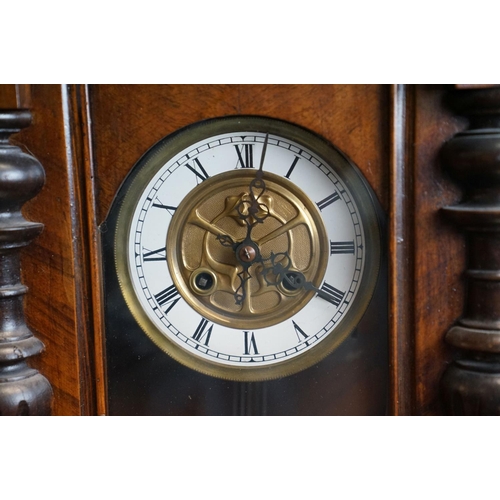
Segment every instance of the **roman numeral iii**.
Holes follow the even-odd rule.
[[[330,241],[330,253],[331,255],[336,254],[354,254],[355,247],[354,245],[354,241],[342,241],[336,242]]]

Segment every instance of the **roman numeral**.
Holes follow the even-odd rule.
[[[296,156],[285,177],[289,179],[297,163],[300,158],[301,157]]]
[[[166,253],[165,255],[166,248],[164,247],[156,250],[147,252],[143,254],[143,260],[144,262],[157,261],[165,261],[166,259]]]
[[[342,241],[336,242],[330,241],[330,255],[337,254],[354,254],[355,247],[354,246],[354,241]]]
[[[335,192],[319,202],[316,203],[318,207],[321,211],[328,206],[340,199],[340,195],[336,192]]]
[[[238,157],[240,165],[241,163],[241,168],[253,168],[253,144],[245,144],[241,146],[235,145],[235,147]]]
[[[338,307],[342,301],[346,293],[339,290],[325,282],[321,288],[318,292],[318,296]]]
[[[160,292],[154,296],[159,305],[162,306],[169,304],[169,306],[164,312],[166,315],[171,310],[180,299],[180,295],[178,291],[175,286],[176,285],[171,285],[171,286]]]
[[[187,162],[185,166],[195,174],[202,182],[208,179],[209,177],[208,173],[206,171],[197,157],[194,160],[195,164],[194,166],[190,166]]]
[[[210,323],[210,326],[207,330],[208,321],[204,317],[201,321],[192,337],[196,341],[202,344],[205,338],[204,345],[208,346],[212,331],[214,325]]]
[[[255,354],[259,354],[258,351],[254,333],[253,331],[249,337],[249,331],[244,331],[244,347],[245,349],[244,354],[246,355]]]
[[[308,338],[308,335],[292,320],[293,325],[299,341],[300,342]]]
[[[164,209],[168,211],[174,211],[178,208],[177,207],[166,205],[165,205],[157,198],[156,197],[157,203],[153,203],[152,206],[157,208]]]

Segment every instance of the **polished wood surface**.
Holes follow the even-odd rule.
[[[252,85],[126,85],[116,86],[101,85],[89,87],[89,95],[93,129],[92,139],[97,190],[97,223],[103,221],[118,188],[130,169],[145,151],[163,137],[194,122],[213,117],[236,114],[248,114],[267,115],[296,123],[317,132],[332,142],[345,153],[360,167],[378,196],[384,210],[388,209],[388,142],[389,98],[388,87],[373,85],[270,85],[266,86]]]
[[[45,166],[48,181],[38,197],[26,205],[25,217],[45,223],[45,231],[22,256],[23,280],[30,288],[26,304],[26,316],[47,348],[35,363],[55,387],[54,414],[93,414],[106,412],[105,371],[103,364],[102,283],[98,238],[100,224],[104,221],[118,188],[137,159],[160,138],[190,123],[210,117],[246,113],[272,116],[301,124],[326,137],[349,156],[367,177],[389,219],[388,249],[390,261],[389,293],[390,303],[391,414],[444,414],[439,385],[442,375],[452,359],[452,349],[444,341],[445,334],[462,314],[464,298],[465,239],[444,216],[441,208],[459,203],[463,192],[443,168],[440,153],[443,144],[468,126],[466,119],[445,105],[445,96],[452,86],[440,85],[395,86],[381,85],[129,85],[64,86],[36,85],[26,89],[0,87],[0,106],[29,99],[34,119],[32,127],[14,137],[16,143],[30,150]]]
[[[408,305],[414,312],[414,325],[412,334],[414,345],[414,380],[415,402],[412,414],[444,414],[440,391],[440,378],[451,357],[450,349],[443,340],[447,330],[461,313],[463,298],[463,274],[465,259],[465,246],[462,238],[443,216],[442,208],[459,200],[462,194],[443,168],[440,153],[443,143],[467,126],[467,122],[446,107],[445,98],[448,86],[421,85],[415,88],[415,111],[414,134],[413,165],[411,176],[414,210],[412,219],[407,222],[413,229],[413,258],[414,288],[413,299]]]
[[[442,414],[439,380],[452,355],[443,340],[447,328],[460,315],[463,287],[461,276],[464,265],[464,245],[462,239],[440,214],[441,207],[460,198],[460,192],[442,168],[440,158],[442,144],[466,126],[466,121],[450,112],[444,105],[447,86],[395,85],[392,92],[391,187],[389,254],[391,265],[390,283],[392,398],[394,415]]]
[[[61,87],[57,85],[37,85],[31,87],[33,124],[13,138],[14,143],[32,154],[44,165],[46,176],[45,185],[37,197],[25,205],[23,212],[28,220],[38,221],[44,224],[44,231],[22,254],[22,280],[29,288],[25,303],[28,324],[45,346],[45,351],[33,360],[32,365],[48,378],[54,390],[53,415],[75,415],[95,413],[94,395],[89,397],[87,387],[95,384],[86,367],[89,361],[82,346],[87,331],[85,320],[87,304],[81,309],[78,300],[82,293],[78,286],[82,279],[81,252],[77,229],[78,221],[83,214],[75,187],[74,176],[68,156],[70,141],[65,131],[66,122]]]
[[[413,309],[407,306],[413,301],[413,239],[412,225],[414,205],[411,177],[413,154],[408,145],[413,142],[414,109],[414,91],[405,85],[392,85],[391,90],[390,157],[390,203],[388,245],[390,273],[389,288],[390,329],[393,333],[390,337],[391,401],[391,412],[395,415],[407,415],[412,413],[414,398],[414,356],[412,331],[414,322]]]

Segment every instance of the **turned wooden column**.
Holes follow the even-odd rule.
[[[23,298],[28,289],[20,282],[20,250],[29,243],[43,230],[43,224],[26,221],[20,212],[24,203],[34,197],[42,188],[45,177],[43,168],[37,160],[9,142],[9,136],[28,126],[32,120],[29,110],[0,110],[0,415],[50,415],[52,389],[47,379],[36,370],[28,366],[27,360],[41,352],[44,346],[31,332],[25,322],[23,304]]]
[[[500,415],[500,88],[491,88],[456,90],[451,93],[449,103],[456,112],[469,118],[470,122],[469,129],[453,137],[442,149],[444,165],[464,190],[464,199],[460,205],[445,208],[446,215],[465,232],[468,250],[468,262],[465,274],[467,289],[463,314],[456,325],[447,332],[446,341],[457,349],[455,361],[448,367],[442,380],[445,403],[451,415]]]

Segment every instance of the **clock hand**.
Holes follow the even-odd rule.
[[[232,248],[240,265],[243,267],[242,271],[237,274],[240,280],[240,284],[234,293],[235,303],[239,305],[243,304],[246,298],[246,282],[252,277],[250,273],[250,267],[256,262],[261,262],[262,258],[258,246],[251,240],[250,236],[251,226],[248,226],[247,233],[247,237],[241,242],[235,242],[229,235],[223,234],[217,235],[216,239],[224,246]]]
[[[263,179],[263,167],[268,144],[269,134],[266,134],[263,146],[260,165],[255,177],[250,184],[250,189],[252,197],[255,200],[262,196],[266,188],[265,183]],[[253,192],[253,188],[262,190],[257,197]]]
[[[229,235],[219,234],[215,238],[223,245],[233,249],[237,259],[243,269],[238,274],[241,283],[234,293],[235,303],[239,305],[243,304],[246,299],[247,293],[247,283],[251,277],[250,268],[254,263],[262,261],[258,245],[253,241],[251,233],[254,227],[259,223],[263,223],[269,214],[269,209],[267,205],[258,201],[265,191],[266,187],[263,178],[263,168],[268,142],[269,134],[266,134],[263,147],[259,169],[250,183],[249,187],[250,201],[246,200],[242,200],[236,207],[240,219],[243,220],[247,227],[247,232],[245,238],[240,242],[235,242]]]
[[[268,286],[278,286],[282,284],[285,279],[287,279],[286,273],[289,271],[291,264],[290,258],[288,252],[283,252],[276,254],[272,251],[270,257],[266,259],[262,259],[263,269],[259,272]],[[265,266],[265,263],[269,261],[271,266]],[[273,279],[269,279],[269,274],[271,273]]]
[[[258,202],[259,198],[263,195],[266,190],[266,186],[263,177],[263,168],[268,142],[269,134],[266,134],[263,147],[259,169],[250,183],[249,187],[250,201],[243,200],[238,204],[237,209],[239,216],[247,225],[248,230],[247,239],[249,239],[251,231],[257,223],[262,223],[269,214],[269,208],[263,203]]]
[[[218,241],[224,246],[232,248],[234,250],[236,250],[238,243],[234,242],[234,241],[229,235],[225,234],[217,234],[216,236],[216,240]]]
[[[281,286],[286,290],[290,292],[296,291],[302,288],[307,291],[312,291],[316,292],[317,296],[337,306],[338,306],[345,295],[341,292],[326,284],[321,288],[316,287],[313,283],[307,280],[303,273],[290,269],[291,265],[290,255],[286,251],[278,254],[271,253],[270,259],[261,259],[262,263],[266,261],[270,261],[270,266],[264,266],[261,272],[261,274],[268,286]],[[273,273],[274,280],[269,279],[269,272]]]

